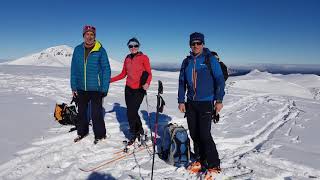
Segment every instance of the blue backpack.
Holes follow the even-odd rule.
[[[161,138],[161,143],[160,154],[159,152],[160,157],[168,163],[177,167],[186,166],[189,164],[190,158],[190,142],[187,131],[183,126],[178,126],[180,125],[170,123],[164,127],[163,135]]]

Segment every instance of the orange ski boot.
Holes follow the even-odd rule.
[[[197,161],[194,162],[190,165],[189,165],[187,169],[190,173],[195,174],[200,172],[201,170],[201,163]]]
[[[221,168],[219,167],[212,167],[214,168],[209,168],[207,171],[204,179],[207,180],[214,180],[215,176],[219,174],[221,172]]]

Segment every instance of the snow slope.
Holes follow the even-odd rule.
[[[227,82],[225,100],[220,122],[212,126],[212,134],[217,145],[224,172],[216,179],[298,179],[320,178],[320,145],[317,140],[320,114],[319,110],[320,106],[319,98],[320,82],[319,76],[313,75],[280,75],[254,71],[247,75],[229,78]],[[104,141],[97,145],[93,145],[93,133],[78,143],[72,143],[77,132],[68,132],[71,127],[48,124],[49,130],[43,134],[38,131],[33,131],[35,124],[26,124],[15,127],[15,134],[22,134],[22,131],[27,131],[34,136],[30,143],[28,148],[17,148],[13,158],[0,166],[0,179],[128,179],[149,179],[151,170],[151,149],[138,152],[124,159],[103,167],[92,173],[81,172],[78,168],[89,168],[104,162],[112,157],[114,152],[122,148],[122,141],[128,134],[128,127],[124,97],[124,80],[111,84],[108,96],[104,101],[106,126],[108,138]],[[69,68],[57,68],[29,66],[1,66],[0,68],[0,100],[3,100],[3,96],[13,98],[24,98],[27,105],[29,99],[29,108],[48,113],[49,117],[42,116],[36,120],[46,122],[53,121],[52,112],[55,101],[70,102]],[[164,93],[163,97],[166,102],[164,113],[160,115],[160,135],[163,126],[173,121],[187,127],[186,121],[177,109],[177,93],[178,73],[165,73],[154,71],[154,78],[148,94],[149,107],[143,102],[140,113],[144,128],[150,132],[147,109],[150,113],[152,126],[155,118],[157,80],[162,79],[164,86]],[[155,179],[200,179],[195,176],[188,174],[184,168],[177,168],[167,164],[157,156],[155,162]],[[26,122],[32,117],[28,117],[21,113],[16,113],[0,120],[10,122],[23,117]],[[26,112],[22,106],[18,106],[20,112]],[[1,137],[3,143],[7,137],[4,133]],[[9,144],[1,143],[1,150]],[[5,106],[16,101],[0,105]]]
[[[45,49],[40,52],[25,56],[18,59],[12,61],[6,62],[3,64],[12,65],[27,65],[40,66],[61,67],[70,67],[71,63],[71,60],[73,52],[73,48],[70,47],[66,45],[59,45],[61,46],[56,46]],[[109,57],[109,60],[111,68],[116,71],[120,71],[122,68],[122,63],[118,61],[116,61]]]

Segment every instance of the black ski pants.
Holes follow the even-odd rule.
[[[220,166],[220,161],[216,146],[211,135],[212,114],[213,106],[212,101],[191,101],[189,100],[186,104],[186,111],[188,127],[191,137],[194,143],[194,149],[196,156],[200,156],[199,157],[200,162],[209,168]]]
[[[135,137],[139,135],[144,133],[144,132],[139,114],[138,115],[138,111],[142,102],[144,97],[144,91],[143,93],[142,89],[133,89],[128,86],[126,86],[125,89],[125,100],[127,108],[127,116],[130,128],[130,132],[133,137]]]
[[[93,128],[94,135],[96,139],[99,139],[105,137],[106,135],[105,123],[103,118],[102,111],[102,94],[101,92],[93,91],[78,91],[79,104],[78,107],[78,114],[77,133],[78,135],[83,136],[87,135],[89,132],[89,124],[87,111],[88,107],[88,102],[92,101],[91,102],[91,112]]]

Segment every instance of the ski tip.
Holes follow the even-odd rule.
[[[80,171],[87,172],[91,172],[88,170],[86,170],[82,168],[79,168]]]

